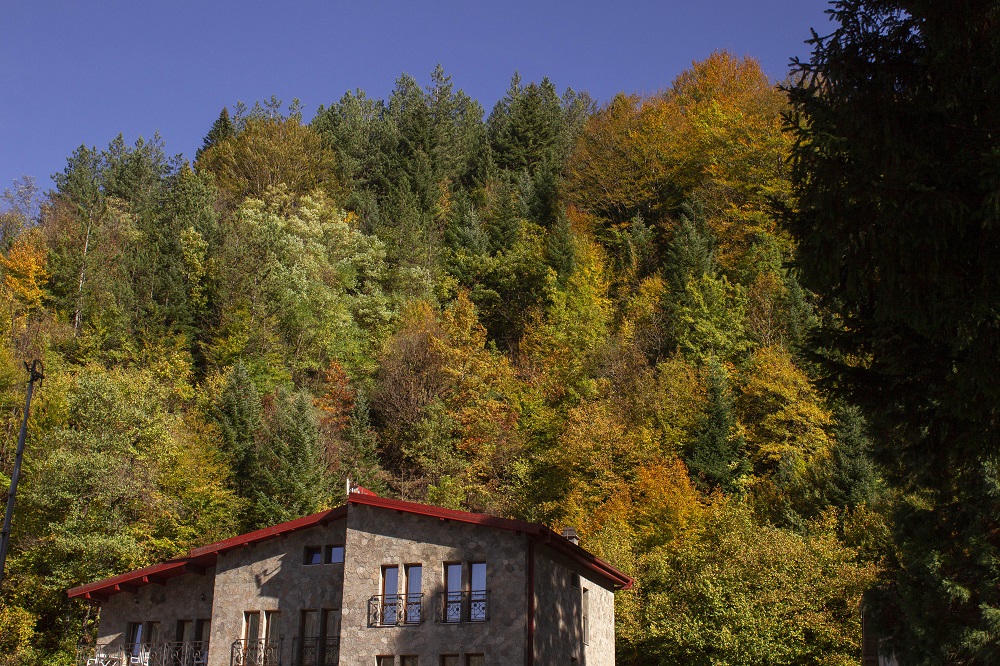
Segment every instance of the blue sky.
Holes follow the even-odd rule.
[[[281,2],[210,0],[49,1],[0,0],[0,191],[22,175],[35,176],[44,189],[51,187],[50,174],[61,171],[69,154],[80,145],[103,147],[120,132],[128,141],[160,131],[168,152],[192,156],[223,106],[277,96],[287,102],[298,96],[309,119],[318,105],[333,102],[347,90],[362,88],[371,96],[386,97],[399,73],[408,72],[424,84],[439,61],[456,84],[489,109],[505,90],[515,70],[528,82],[548,75],[560,90],[569,86],[605,101],[619,91],[649,93],[665,88],[680,71],[719,48],[757,57],[771,77],[784,78],[790,56],[807,57],[809,28],[830,32],[825,0],[671,0],[632,2],[509,0],[505,2],[362,0],[358,2],[288,0]]]

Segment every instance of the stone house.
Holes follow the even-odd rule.
[[[578,546],[573,531],[559,535],[543,525],[389,499],[357,487],[344,506],[194,549],[183,557],[71,589],[69,595],[101,606],[97,645],[80,646],[80,666],[520,666],[567,664],[607,666],[614,665],[614,591],[631,588],[631,578]]]

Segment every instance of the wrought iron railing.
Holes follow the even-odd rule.
[[[77,647],[76,666],[206,666],[208,657],[208,641],[127,644],[118,642]]]
[[[423,594],[392,595],[377,595],[370,598],[368,606],[368,626],[394,626],[404,624],[419,624],[424,620],[423,604],[422,600]]]
[[[293,666],[339,666],[339,651],[340,641],[338,637],[316,638],[299,638],[293,640]]]
[[[232,642],[230,666],[281,666],[281,641],[269,641],[265,639],[248,640],[243,639]]]
[[[447,623],[476,622],[485,622],[488,618],[488,606],[489,590],[473,590],[469,591],[442,592],[437,595],[437,606],[436,621]]]

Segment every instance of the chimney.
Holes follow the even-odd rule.
[[[561,535],[566,539],[575,545],[579,545],[579,538],[577,533],[574,527],[570,526],[567,526],[563,528]]]

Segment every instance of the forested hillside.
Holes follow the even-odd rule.
[[[51,192],[9,191],[0,216],[0,400],[3,471],[10,473],[24,395],[23,359],[43,358],[46,377],[34,400],[0,629],[0,664],[66,664],[77,642],[94,629],[95,612],[65,597],[67,588],[175,556],[197,545],[333,506],[342,501],[346,476],[388,496],[577,528],[583,545],[636,578],[635,590],[616,596],[619,664],[854,664],[860,655],[859,601],[882,567],[889,497],[869,463],[867,425],[857,409],[822,393],[804,341],[830,318],[789,269],[797,247],[776,219],[794,208],[788,161],[793,139],[784,130],[787,97],[752,59],[716,53],[649,97],[622,95],[599,105],[586,94],[516,77],[490,112],[462,92],[439,67],[425,84],[403,75],[386,101],[355,91],[334,99],[306,123],[298,104],[238,105],[205,122],[207,137],[193,161],[170,155],[161,137],[74,151]]]

